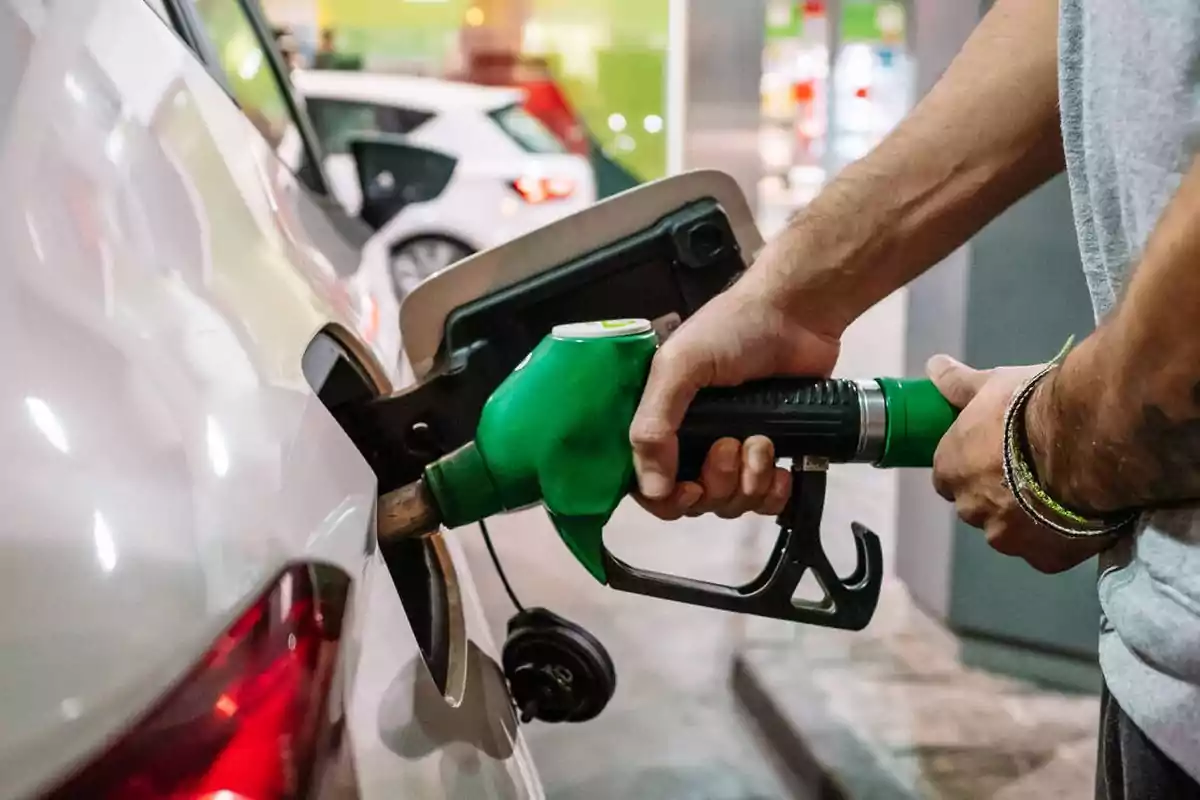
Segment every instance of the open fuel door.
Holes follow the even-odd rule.
[[[401,336],[405,354],[418,380],[400,396],[341,420],[355,441],[361,443],[379,478],[381,493],[419,478],[426,463],[472,440],[485,400],[555,324],[639,316],[669,330],[736,279],[764,244],[743,195],[731,177],[715,171],[697,171],[651,183],[621,194],[501,246],[474,255],[427,279],[402,301]]]

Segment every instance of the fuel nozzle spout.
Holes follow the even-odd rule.
[[[437,531],[442,523],[442,515],[424,478],[391,491],[380,498],[377,515],[377,536],[382,540],[427,536]]]
[[[474,441],[427,465],[422,479],[388,493],[380,499],[377,529],[380,540],[425,536],[434,533],[442,526],[453,528],[476,522],[503,511],[535,502],[541,498],[536,495],[520,496],[508,503],[502,498],[486,462]]]

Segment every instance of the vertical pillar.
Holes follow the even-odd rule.
[[[668,164],[677,170],[713,168],[728,172],[737,182],[754,208],[762,169],[758,140],[761,115],[761,68],[765,36],[766,0],[670,0],[667,87]]]
[[[688,40],[690,0],[668,0],[668,35],[667,50],[665,131],[667,138],[667,174],[677,174],[685,169],[685,163],[688,99]]]
[[[1095,593],[1096,564],[1090,562],[1062,576],[1041,576],[1023,563],[990,550],[982,533],[959,522],[952,507],[936,498],[925,472],[900,475],[898,511],[896,569],[918,603],[961,635],[963,660],[974,665],[1075,688],[1093,687],[1097,673],[1094,665],[1099,611]],[[1053,357],[1069,334],[1085,335],[1092,329],[1092,312],[1082,274],[1065,178],[1060,177],[1014,206],[963,247],[910,286],[905,347],[908,374],[922,374],[925,360],[936,352],[947,352],[976,367],[1034,363]],[[935,83],[981,17],[979,5],[914,0],[918,91],[924,93]]]
[[[842,30],[842,0],[827,0],[825,5],[826,25],[827,71],[825,95],[825,142],[822,163],[826,176],[833,176],[839,171],[840,166],[835,145],[837,134],[838,94],[836,90],[836,68],[841,48]]]
[[[949,612],[950,570],[954,519],[931,491],[927,474],[900,472],[899,481],[897,571],[919,604],[936,616],[944,619]],[[969,243],[910,286],[906,346],[906,374],[923,375],[925,359],[939,351],[958,356],[963,355],[964,303],[971,247]],[[914,0],[909,21],[916,67],[916,94],[921,97],[935,84],[979,20],[979,7],[971,3],[942,3],[937,0]]]

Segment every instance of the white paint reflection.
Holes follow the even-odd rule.
[[[106,138],[104,147],[106,155],[110,162],[115,164],[120,162],[123,151],[124,151],[125,139],[124,133],[121,127],[116,127],[110,132]]]
[[[61,702],[60,707],[61,714],[66,720],[71,721],[78,719],[82,714],[82,704],[78,698],[66,698]]]
[[[291,572],[287,572],[282,577],[280,583],[280,615],[281,621],[286,622],[290,615],[293,602],[293,577]]]
[[[58,417],[44,400],[36,397],[27,397],[25,401],[28,412],[34,424],[50,443],[54,447],[63,453],[69,453],[69,443],[64,429]]]
[[[101,238],[98,243],[98,249],[102,264],[101,273],[104,309],[106,317],[111,318],[115,316],[116,309],[114,279],[115,267],[113,253],[107,239]]]
[[[215,418],[208,416],[206,435],[208,453],[213,472],[219,477],[224,477],[228,472],[230,464],[226,439],[224,433]]]
[[[78,103],[85,102],[86,94],[82,86],[73,74],[67,73],[64,78],[64,84],[67,91],[71,98]]]
[[[112,531],[102,513],[98,509],[94,513],[93,535],[98,559],[101,566],[106,572],[113,572],[117,562],[117,553]]]
[[[26,224],[30,237],[30,241],[34,251],[35,255],[40,262],[45,262],[45,254],[41,237],[38,231],[32,215],[27,213],[26,216]]]
[[[263,58],[261,49],[253,48],[248,52],[239,65],[238,72],[239,76],[244,80],[250,80],[256,75],[261,67]]]

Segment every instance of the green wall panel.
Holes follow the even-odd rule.
[[[842,36],[844,41],[865,41],[872,42],[880,40],[883,36],[877,21],[879,3],[868,0],[855,0],[844,3],[842,10]]]
[[[665,84],[668,0],[532,0],[530,20],[548,30],[543,51],[528,54],[545,58],[554,77],[607,156],[641,181],[660,177],[666,173]],[[438,63],[456,43],[465,12],[472,6],[469,0],[449,0],[443,3],[379,2],[375,0],[321,0],[321,24],[336,28],[339,48],[358,55]],[[553,31],[563,29],[586,30],[592,45],[581,55],[570,38],[556,43]],[[618,113],[626,119],[625,130],[612,131],[608,119]],[[578,69],[581,60],[587,60],[588,69]]]

